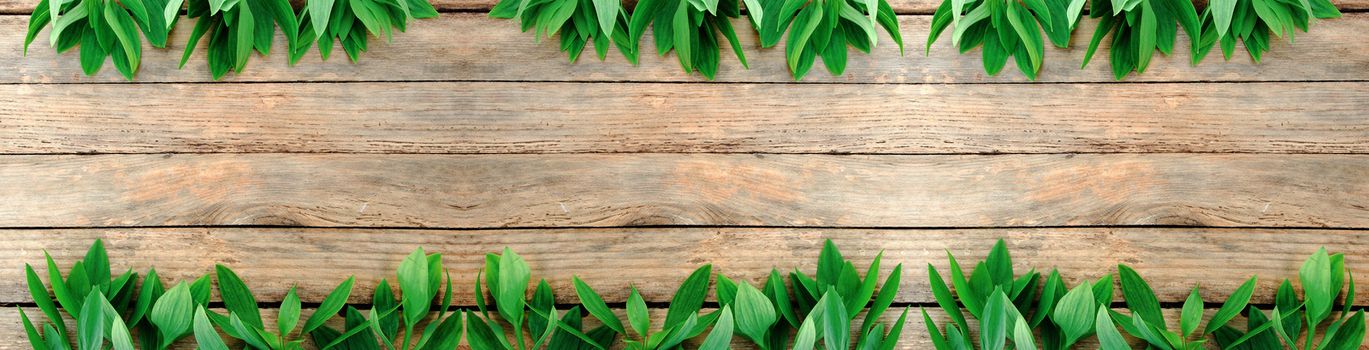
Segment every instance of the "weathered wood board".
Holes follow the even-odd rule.
[[[108,84],[0,85],[0,120],[0,153],[21,154],[72,153],[483,153],[647,153],[714,152],[911,154],[1084,153],[1115,152],[1140,153],[1361,153],[1369,151],[1369,83],[1257,83],[1069,84],[1047,85],[1012,84],[932,85],[611,84],[494,82],[422,83],[286,84]]]
[[[917,156],[690,154],[444,155],[228,154],[159,155],[41,155],[0,157],[0,190],[8,199],[0,204],[0,227],[219,226],[266,225],[343,227],[443,227],[447,228],[640,226],[647,225],[726,226],[937,227],[1161,225],[1255,227],[1369,228],[1369,155],[1130,154]]]

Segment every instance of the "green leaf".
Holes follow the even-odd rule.
[[[899,318],[890,326],[888,334],[883,338],[882,345],[879,350],[893,350],[901,338],[901,334],[903,327],[906,323],[908,308],[905,307]]]
[[[219,290],[226,308],[231,313],[238,314],[246,324],[255,328],[265,328],[261,318],[257,302],[249,289],[237,274],[222,264],[216,266],[216,274],[218,278]]]
[[[1228,33],[1235,11],[1237,0],[1213,0],[1209,2],[1208,9],[1212,15],[1216,28],[1217,36],[1220,38]]]
[[[730,305],[723,307],[721,315],[714,325],[712,330],[700,346],[698,350],[728,350],[733,332],[734,320],[733,312]]]
[[[106,320],[105,309],[104,305],[108,303],[103,295],[98,291],[91,291],[85,299],[77,321],[78,336],[77,341],[79,350],[101,350],[103,347]]]
[[[758,344],[764,343],[768,332],[777,320],[777,316],[770,300],[760,291],[747,283],[740,283],[737,296],[734,302],[737,330]]]
[[[1113,17],[1105,16],[1100,18],[1093,34],[1081,65],[1081,69],[1087,66],[1097,49],[1102,40],[1112,29],[1114,22]]]
[[[749,66],[741,44],[730,21],[722,20],[723,21],[718,21],[720,30],[728,41],[730,47],[733,49],[734,53],[738,58],[743,67],[749,69]]]
[[[689,6],[687,1],[679,1],[672,20],[673,46],[680,63],[686,73],[694,72],[692,40],[690,24],[688,13]]]
[[[581,303],[589,313],[609,328],[620,334],[626,334],[621,322],[598,294],[587,284],[578,278],[573,276],[572,280]]]
[[[830,286],[818,303],[821,307],[822,339],[826,350],[845,350],[849,346],[850,328],[851,330],[850,320],[842,302],[842,297]]]
[[[189,287],[186,283],[181,282],[171,288],[155,302],[148,317],[149,321],[156,326],[162,340],[161,347],[169,346],[172,341],[190,332],[194,315],[195,305],[192,299]]]
[[[530,269],[524,260],[507,246],[500,256],[499,271],[499,284],[498,293],[495,297],[501,315],[507,320],[517,320],[512,323],[523,320],[525,297],[531,277]]]
[[[297,325],[300,317],[301,307],[301,301],[296,293],[296,289],[292,287],[282,301],[278,314],[277,325],[279,329],[279,335],[284,337],[292,332]]]
[[[21,319],[21,323],[24,327],[27,339],[34,350],[52,350],[44,346],[45,342],[43,338],[22,309],[22,308],[18,309]],[[59,334],[55,331],[49,332],[49,336],[54,338],[59,337],[66,338]],[[40,11],[43,7],[39,7]]]
[[[49,295],[41,280],[30,264],[25,264],[25,271],[27,282],[27,286],[35,303],[48,319],[56,325],[57,329],[64,338],[67,333],[64,321],[61,321],[62,317],[52,299]],[[65,284],[59,279],[54,281],[54,285],[59,284]]]
[[[1345,320],[1344,325],[1334,336],[1328,344],[1330,345],[1324,349],[1328,350],[1351,350],[1360,349],[1365,337],[1365,322],[1364,311],[1361,310]]]
[[[712,264],[707,264],[695,270],[681,285],[676,291],[669,305],[666,318],[664,324],[667,328],[679,325],[687,318],[696,314],[702,307],[703,302],[707,294],[712,277]]]
[[[608,36],[612,35],[615,28],[617,17],[622,10],[620,1],[616,0],[593,0],[594,10],[597,15],[600,32],[599,35]]]
[[[791,72],[795,73],[795,80],[801,79],[802,74],[797,74],[800,68],[801,56],[807,47],[810,38],[820,23],[819,19],[823,16],[823,10],[821,6],[807,6],[802,9],[794,21],[786,45],[786,58]],[[818,275],[820,285],[822,285],[824,266],[820,266]],[[826,260],[821,258],[818,263],[822,264]],[[838,264],[834,266],[839,269],[842,265]],[[835,275],[830,279],[835,280]],[[828,284],[833,283],[828,280]]]
[[[110,283],[111,277],[111,269],[106,249],[104,247],[102,240],[97,239],[88,250],[82,261],[85,267],[86,274],[92,283],[98,285],[106,285]],[[108,1],[103,14],[108,19],[114,16],[110,15],[118,8]],[[111,19],[110,25],[117,25]],[[119,30],[115,30],[117,35]]]
[[[1138,29],[1139,39],[1137,42],[1137,53],[1136,70],[1139,74],[1144,72],[1154,54],[1156,43],[1157,17],[1155,8],[1151,3],[1152,0],[1141,0],[1142,11],[1140,13],[1140,24]]]
[[[194,336],[199,349],[204,350],[230,350],[211,324],[206,315],[204,307],[196,308],[194,319]]]
[[[816,342],[816,338],[817,334],[815,328],[814,322],[815,314],[811,313],[802,322],[797,332],[792,350],[813,350]]]
[[[80,55],[80,59],[83,71],[86,75],[94,75],[100,70],[108,54],[98,40],[94,29],[86,28],[81,36]]]
[[[1092,290],[1093,286],[1090,281],[1085,281],[1068,292],[1055,304],[1051,317],[1054,323],[1059,326],[1065,337],[1064,343],[1066,347],[1075,343],[1080,339],[1094,332],[1096,308],[1097,304]]]
[[[183,4],[185,0],[169,0],[162,9],[163,9],[163,24],[165,29],[169,31],[173,28],[179,16]]]
[[[429,342],[418,348],[421,350],[444,350],[456,348],[461,338],[461,334],[463,330],[462,323],[462,311],[456,311],[449,317],[442,319],[441,324],[435,328],[434,336],[430,339],[435,339],[435,341]]]
[[[880,287],[879,294],[869,308],[862,322],[861,333],[868,332],[893,302],[897,295],[899,287],[901,283],[902,268],[902,264],[897,264]],[[874,275],[873,269],[869,274]],[[856,310],[860,309],[857,306]]]
[[[230,27],[236,34],[235,49],[233,57],[233,70],[240,72],[245,65],[253,48],[255,41],[255,19],[250,6],[238,6],[237,22]]]
[[[1014,325],[1013,342],[1016,349],[1027,350],[1035,350],[1037,349],[1032,331],[1027,320],[1020,315],[1019,315]]]
[[[1205,329],[1204,334],[1212,334],[1236,317],[1240,312],[1246,308],[1255,288],[1257,280],[1257,276],[1253,276],[1233,292],[1209,321]]]
[[[1008,313],[1007,308],[1013,307],[1011,303],[1007,298],[1002,289],[996,288],[995,289],[985,304],[980,320],[980,343],[983,350],[1001,350],[1005,349],[1008,331]]]
[[[1118,265],[1120,280],[1124,298],[1130,310],[1138,317],[1153,325],[1165,325],[1160,308],[1158,300],[1153,291],[1141,276],[1133,269],[1125,265]]]
[[[633,330],[643,338],[649,337],[649,331],[650,325],[649,312],[644,300],[636,288],[632,287],[628,298],[627,307],[628,318]],[[617,319],[615,315],[612,319],[616,321]]]
[[[1188,337],[1199,327],[1203,314],[1203,300],[1199,294],[1199,290],[1195,287],[1191,292],[1182,307],[1180,321],[1180,328],[1184,337]]]
[[[430,310],[434,292],[429,290],[429,276],[427,255],[422,248],[417,248],[404,259],[397,272],[397,278],[403,298],[401,300],[405,325],[416,325]]]
[[[34,9],[30,17],[23,48],[23,52],[26,57],[29,45],[36,39],[37,34],[51,22],[51,15],[49,7],[49,0],[42,0]]]
[[[1130,346],[1117,329],[1113,322],[1106,305],[1100,305],[1096,314],[1096,323],[1095,327],[1100,345],[1100,350],[1131,350]]]
[[[1075,29],[1082,12],[1083,7],[1087,0],[1070,0],[1067,6],[1066,12],[1066,16],[1068,19],[1069,29]]]
[[[328,26],[334,5],[335,0],[308,0],[306,6],[314,32],[317,37],[321,37],[328,32]]]
[[[344,307],[350,295],[355,280],[354,276],[349,278],[337,286],[323,301],[312,315],[308,319],[305,323],[302,333],[309,333],[324,325],[327,320],[338,314]]]
[[[1041,36],[1040,31],[1028,10],[1019,3],[1013,1],[1010,12],[1007,16],[1008,21],[1017,33],[1030,58],[1031,64],[1030,70],[1033,72],[1039,71],[1041,66],[1044,52],[1044,41]]]
[[[1314,325],[1329,316],[1334,300],[1335,291],[1332,290],[1331,281],[1331,268],[1330,259],[1324,247],[1308,258],[1299,271],[1299,276],[1304,294],[1307,317]]]

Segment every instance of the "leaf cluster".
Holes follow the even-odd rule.
[[[101,240],[96,240],[83,259],[75,262],[64,279],[59,266],[45,251],[48,279],[46,286],[30,264],[25,266],[27,284],[36,305],[46,317],[46,322],[39,320],[36,325],[21,308],[20,313],[28,340],[36,350],[105,349],[106,341],[117,350],[131,350],[134,344],[131,335],[134,331],[140,335],[138,345],[142,349],[166,349],[177,340],[190,335],[191,318],[195,309],[208,303],[210,296],[210,276],[202,276],[191,283],[181,282],[167,290],[155,269],[150,269],[140,283],[139,274],[130,269],[116,277],[112,275],[107,253]],[[76,321],[77,329],[73,331],[67,328],[63,314]],[[69,342],[73,338],[77,340],[76,347]]]
[[[963,53],[982,46],[983,65],[989,76],[998,74],[1011,56],[1020,70],[1027,78],[1034,80],[1039,73],[1044,59],[1046,39],[1058,47],[1067,47],[1072,30],[1076,27],[1085,0],[1018,0],[944,0],[933,15],[931,31],[927,43],[928,55],[932,45],[946,29],[952,27],[952,43]],[[1042,30],[1047,34],[1043,39]]]
[[[391,38],[392,28],[404,31],[410,18],[436,18],[437,11],[425,0],[312,0],[297,14],[288,0],[42,0],[31,15],[24,46],[25,53],[42,29],[50,27],[50,44],[60,53],[79,47],[82,68],[86,75],[96,75],[108,57],[125,78],[132,80],[140,64],[144,38],[155,48],[165,48],[170,31],[174,28],[184,6],[188,17],[196,20],[179,64],[184,67],[202,40],[206,42],[208,67],[214,80],[220,79],[230,71],[241,72],[254,52],[268,56],[278,27],[285,33],[291,65],[295,64],[316,41],[323,59],[327,59],[336,41],[355,63],[360,52],[366,51],[368,34]]]
[[[111,60],[118,71],[127,79],[132,80],[141,62],[142,43],[145,38],[153,47],[162,48],[166,46],[169,31],[176,19],[174,12],[164,16],[162,10],[168,6],[166,0],[41,0],[31,15],[24,46],[24,54],[43,28],[51,26],[49,42],[60,53],[79,47],[80,62],[84,73],[91,76],[100,70],[107,58]]]
[[[1096,280],[1085,280],[1068,291],[1058,272],[1054,271],[1041,283],[1035,271],[1016,277],[1005,243],[1000,239],[985,260],[978,263],[967,277],[954,257],[948,252],[951,277],[949,285],[935,267],[929,265],[930,286],[937,303],[950,318],[943,331],[924,309],[923,316],[936,349],[1070,349],[1088,337],[1096,337],[1102,350],[1131,350],[1132,346],[1124,333],[1145,343],[1144,349],[1165,350],[1192,350],[1208,348],[1212,345],[1225,350],[1300,349],[1358,349],[1366,336],[1363,310],[1353,311],[1354,281],[1344,267],[1344,255],[1328,254],[1324,248],[1307,260],[1299,272],[1304,299],[1299,300],[1291,281],[1285,280],[1279,289],[1275,306],[1270,315],[1249,303],[1257,284],[1257,277],[1252,277],[1231,293],[1221,306],[1204,321],[1204,303],[1198,287],[1192,289],[1179,314],[1178,329],[1171,329],[1155,293],[1137,271],[1125,265],[1118,265],[1118,279],[1127,313],[1111,309],[1114,290],[1113,276],[1109,275]],[[1239,330],[1231,323],[1244,314],[1246,318],[1245,330]],[[1339,295],[1347,283],[1348,289],[1343,298]],[[969,323],[965,311],[977,322]]]
[[[743,67],[749,67],[732,20],[742,16],[742,0],[642,0],[630,13],[616,0],[502,0],[490,13],[490,17],[518,19],[523,31],[532,29],[538,39],[560,33],[561,50],[566,52],[573,63],[587,43],[593,42],[599,58],[605,59],[611,42],[634,66],[639,61],[640,45],[647,28],[652,30],[656,52],[663,56],[674,50],[681,67],[688,75],[696,72],[711,80],[716,76],[721,54],[721,40],[726,40]],[[877,44],[876,26],[883,27],[902,48],[902,41],[896,16],[886,0],[745,0],[745,5],[752,28],[758,32],[762,47],[773,47],[779,43],[787,30],[786,59],[795,80],[802,79],[819,56],[830,71],[836,75],[843,74],[847,60],[847,45],[867,53]]]
[[[1202,34],[1193,58],[1195,64],[1205,57],[1213,47],[1220,43],[1224,59],[1230,60],[1238,39],[1242,42],[1252,59],[1257,63],[1261,61],[1263,53],[1269,49],[1270,34],[1280,37],[1287,37],[1291,42],[1297,30],[1307,31],[1312,18],[1339,18],[1342,13],[1328,0],[1216,0],[1210,2],[1202,15]]]
[[[1020,276],[1015,273],[1011,257],[1004,241],[1000,240],[993,247],[985,260],[976,263],[968,276],[953,255],[948,251],[950,279],[949,286],[935,266],[928,265],[930,285],[938,306],[951,317],[943,332],[924,309],[923,317],[937,349],[973,349],[977,333],[980,349],[1004,349],[1010,341],[1017,348],[1068,349],[1081,340],[1095,333],[1095,311],[1109,303],[1112,296],[1112,276],[1105,276],[1095,281],[1085,281],[1070,289],[1057,271],[1053,271],[1043,279],[1042,274],[1033,269]],[[962,306],[977,323],[971,324],[962,310]]]

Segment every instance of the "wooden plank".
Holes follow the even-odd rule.
[[[951,88],[930,85],[868,86],[745,84],[386,83],[350,84],[158,84],[0,85],[0,121],[0,153],[202,153],[206,152],[349,153],[747,153],[867,153],[890,154],[1185,152],[1212,153],[1369,153],[1369,124],[1362,122],[1369,105],[1369,83],[961,85]]]
[[[917,309],[911,309],[895,350],[919,350],[934,349],[927,331],[926,324]],[[0,314],[0,342],[0,350],[28,350],[32,348],[26,341],[17,310],[13,308],[2,308]],[[742,336],[734,334],[731,349],[752,350],[756,349],[755,345]],[[1164,316],[1169,325],[1169,329],[1177,329],[1180,309],[1163,309]],[[653,322],[652,329],[659,329],[666,313],[664,309],[654,308],[649,310]],[[944,325],[950,321],[947,314],[937,309],[927,311],[937,325]],[[175,350],[194,350],[194,339],[184,339],[171,346]],[[1088,349],[1097,348],[1096,339],[1088,338],[1075,345],[1079,349]],[[270,325],[274,322],[277,310],[271,309],[263,309],[263,321]],[[881,316],[880,320],[885,324],[896,322],[900,314],[890,311]],[[597,327],[600,323],[592,317],[586,316],[584,323],[586,329]],[[696,348],[706,335],[686,341],[688,348]],[[1204,320],[1211,318],[1217,309],[1205,309]],[[316,349],[317,344],[307,340],[303,345],[305,349]],[[1236,325],[1244,326],[1245,318],[1239,316],[1232,322]],[[457,349],[462,350],[471,350],[464,338]],[[1127,340],[1134,346],[1141,346],[1145,343],[1133,338]],[[25,308],[24,312],[32,315],[40,313],[34,308]],[[626,319],[625,311],[621,309],[614,309],[621,319]],[[329,324],[335,327],[340,327],[341,321],[335,318]],[[622,350],[621,339],[613,349]],[[232,348],[242,347],[240,343],[229,343]],[[74,322],[67,319],[70,329],[74,329]],[[305,309],[303,313],[309,316],[313,310]],[[1369,350],[1369,343],[1360,348]],[[711,312],[715,309],[705,309],[704,312]],[[860,327],[858,322],[852,327]],[[969,322],[975,322],[972,318]]]
[[[33,263],[40,275],[47,276],[42,253],[47,250],[64,270],[81,257],[96,238],[104,239],[117,274],[129,269],[145,271],[154,265],[166,281],[190,280],[212,270],[214,263],[228,264],[244,277],[261,302],[278,302],[293,284],[304,302],[320,302],[337,283],[352,275],[358,279],[352,302],[367,303],[381,278],[391,279],[404,256],[417,247],[442,254],[456,284],[455,305],[474,305],[470,287],[482,267],[484,254],[511,247],[528,261],[536,279],[546,278],[561,303],[577,303],[570,277],[578,276],[593,286],[611,303],[625,302],[628,285],[636,286],[648,302],[668,302],[681,281],[702,263],[713,263],[717,273],[759,284],[773,268],[813,272],[824,239],[832,239],[848,258],[863,266],[883,251],[882,276],[888,276],[896,264],[905,264],[897,301],[901,303],[932,303],[926,266],[931,263],[948,276],[946,251],[952,251],[965,266],[983,259],[996,239],[1006,239],[1018,271],[1058,269],[1071,286],[1080,280],[1115,273],[1116,264],[1127,263],[1148,278],[1162,302],[1182,303],[1195,283],[1201,283],[1204,300],[1219,304],[1252,274],[1260,277],[1253,301],[1270,304],[1281,280],[1295,279],[1302,262],[1320,247],[1347,254],[1349,272],[1361,277],[1369,273],[1369,231],[1161,228],[953,229],[909,230],[750,228],[668,228],[441,231],[417,230],[263,228],[169,228],[137,229],[2,230],[0,236],[0,303],[32,303],[20,266]],[[1365,295],[1369,290],[1362,282],[1356,294]]]
[[[513,22],[488,18],[480,13],[458,13],[415,22],[407,33],[398,33],[390,44],[378,39],[355,65],[339,53],[330,61],[321,63],[315,51],[294,67],[289,67],[285,55],[255,56],[242,75],[229,76],[225,81],[429,81],[433,80],[520,81],[703,81],[700,77],[683,75],[674,56],[655,56],[646,37],[642,62],[638,68],[626,63],[622,56],[614,52],[605,63],[586,56],[577,64],[568,63],[556,40],[535,41],[534,36],[519,31]],[[1189,65],[1188,45],[1178,45],[1173,56],[1155,58],[1146,74],[1130,77],[1124,82],[1199,81],[1361,81],[1369,79],[1369,43],[1358,38],[1369,29],[1369,14],[1351,13],[1341,19],[1316,21],[1310,33],[1298,33],[1296,44],[1274,39],[1262,64],[1254,64],[1244,51],[1236,52],[1232,62],[1222,62],[1219,52],[1197,67]],[[905,16],[901,18],[902,33],[908,46],[907,56],[901,56],[890,38],[882,30],[880,43],[871,56],[853,51],[844,76],[835,77],[816,66],[804,82],[876,83],[965,83],[1026,81],[1011,62],[997,78],[985,75],[978,50],[961,56],[947,38],[936,44],[929,57],[923,54],[930,16]],[[21,56],[23,35],[0,36],[0,46],[13,49],[0,51],[0,83],[74,83],[126,81],[109,66],[95,78],[82,75],[75,52],[58,56],[45,43],[45,31],[26,57]],[[1069,49],[1048,49],[1040,82],[1113,82],[1105,43],[1093,65],[1079,70],[1095,20],[1083,19]],[[137,82],[209,82],[203,45],[183,70],[177,68],[192,23],[184,20],[173,34],[171,49],[146,49]],[[756,49],[756,36],[748,33],[740,38],[752,67],[744,71],[725,47],[718,82],[791,82],[782,48]],[[0,30],[23,34],[28,19],[20,16],[0,16]],[[740,18],[733,23],[740,28],[749,28],[749,23]],[[282,35],[276,39],[278,52],[285,41]],[[462,40],[452,40],[451,33],[462,33]]]
[[[0,158],[0,227],[61,227],[271,225],[330,227],[598,227],[660,225],[718,226],[947,227],[1162,225],[1369,228],[1369,155],[1221,155],[1199,154],[936,156],[864,156],[725,154],[430,155],[170,154],[165,155],[116,155],[12,156]]]

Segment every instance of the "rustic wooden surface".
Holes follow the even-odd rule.
[[[1,103],[0,153],[21,154],[67,153],[284,153],[642,153],[721,152],[897,154],[1159,152],[1233,153],[1363,153],[1369,150],[1369,124],[1364,121],[1369,82],[1228,84],[1222,83],[1107,84],[828,85],[820,84],[620,84],[496,82],[449,82],[443,83],[253,84],[80,84],[0,85]],[[193,109],[166,108],[190,101],[216,101]],[[138,96],[139,104],[122,104],[126,93]],[[1139,117],[1138,111],[1161,117]]]
[[[963,261],[981,259],[996,239],[1007,239],[1019,270],[1059,268],[1069,282],[1115,272],[1116,263],[1130,264],[1150,280],[1166,306],[1177,306],[1197,282],[1210,308],[1251,275],[1261,276],[1253,302],[1269,305],[1279,281],[1296,277],[1301,260],[1322,246],[1345,255],[1358,280],[1369,274],[1369,111],[1369,0],[1336,1],[1345,18],[1317,21],[1293,43],[1275,39],[1262,64],[1253,64],[1241,47],[1229,63],[1215,53],[1193,67],[1184,44],[1171,57],[1156,56],[1148,73],[1113,81],[1104,52],[1087,68],[1078,68],[1096,21],[1083,19],[1069,49],[1049,48],[1040,81],[1028,83],[1010,63],[999,76],[984,75],[978,51],[960,56],[945,39],[923,53],[930,15],[938,0],[894,0],[907,50],[902,55],[886,33],[872,55],[853,53],[845,76],[833,77],[817,66],[803,82],[791,81],[781,48],[757,49],[754,34],[740,36],[752,68],[743,70],[726,47],[717,81],[681,74],[674,57],[645,53],[635,68],[615,52],[603,63],[589,55],[568,63],[553,40],[536,41],[507,21],[486,18],[493,0],[435,0],[443,15],[415,23],[389,43],[375,41],[357,64],[339,54],[325,63],[313,52],[292,68],[281,55],[253,58],[244,74],[210,81],[200,48],[185,69],[176,69],[189,23],[173,32],[171,49],[146,49],[138,81],[125,81],[109,66],[95,77],[82,76],[75,54],[57,55],[40,38],[25,56],[21,49],[30,0],[0,0],[0,79],[0,267],[0,305],[33,307],[19,266],[40,263],[44,249],[66,268],[98,237],[106,240],[116,269],[155,267],[169,279],[189,279],[223,262],[241,272],[263,303],[277,303],[292,284],[306,303],[315,303],[350,273],[359,279],[351,302],[366,305],[375,282],[391,277],[403,255],[418,246],[443,253],[456,281],[469,286],[483,254],[511,246],[529,261],[536,277],[549,279],[561,303],[576,303],[569,280],[578,274],[619,306],[630,283],[658,307],[693,268],[709,261],[727,276],[756,282],[774,267],[812,271],[823,239],[830,238],[859,263],[885,252],[882,274],[905,264],[897,306],[930,306],[926,264],[945,269],[948,249]],[[0,350],[27,349],[14,307],[0,308]],[[911,316],[898,349],[929,349],[921,318]],[[460,308],[474,303],[465,292],[455,295]]]
[[[641,154],[503,155],[168,154],[164,155],[19,155],[0,158],[0,191],[12,200],[0,204],[0,226],[19,227],[142,226],[175,225],[204,226],[278,225],[292,226],[485,228],[504,227],[600,227],[654,225],[725,226],[931,227],[1151,225],[1369,228],[1369,155],[1105,154],[1067,155],[833,155]]]

